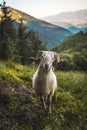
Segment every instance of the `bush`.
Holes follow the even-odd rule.
[[[83,71],[87,70],[87,53],[81,52],[83,53],[75,54],[73,58],[73,59],[76,66],[76,69],[79,70],[85,70]]]

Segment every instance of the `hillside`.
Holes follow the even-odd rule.
[[[87,99],[87,95],[86,91],[87,81],[86,73],[84,72],[56,72],[57,79],[58,83],[58,87],[57,96],[56,94],[57,99],[56,104],[53,100],[52,105],[52,114],[48,114],[44,109],[41,104],[39,100],[33,91],[31,83],[32,83],[32,77],[36,69],[36,67],[27,66],[23,66],[19,64],[15,64],[15,63],[10,61],[4,62],[0,62],[0,112],[0,130],[51,130],[69,130],[67,129],[73,130],[73,128],[81,130],[79,129],[83,128],[85,130],[87,129],[87,122],[86,124],[87,118],[87,102],[86,104]],[[84,122],[84,127],[83,125]]]
[[[33,30],[37,33],[38,33],[39,36],[43,43],[44,44],[46,44],[48,48],[51,48],[59,44],[60,44],[61,40],[62,42],[64,38],[72,34],[71,33],[71,32],[64,28],[54,25],[44,21],[38,19],[33,17],[33,16],[27,14],[21,11],[15,9],[11,7],[7,7],[10,8],[8,9],[12,11],[11,14],[13,19],[15,19],[17,23],[16,22],[15,25],[16,29],[18,26],[17,22],[18,23],[19,23],[21,18],[23,19],[24,26],[25,25],[27,26],[27,30],[33,29],[31,30]],[[0,14],[1,16],[1,12],[0,10]]]
[[[56,15],[45,17],[47,18],[42,18],[45,20],[48,22],[49,22],[56,25],[64,27],[68,29],[68,28],[74,26],[72,27],[77,27],[73,29],[76,31],[74,32],[73,31],[74,30],[69,30],[74,33],[75,33],[76,32],[83,31],[85,30],[83,29],[87,28],[87,16],[86,18],[87,14],[87,9],[83,9],[85,10],[81,10],[70,12],[64,12]]]
[[[22,22],[27,23],[29,21],[30,21],[34,20],[32,21],[37,20],[36,18],[30,15],[26,14],[26,13],[21,11],[8,6],[8,10],[11,11],[11,15],[12,19],[17,20],[15,21],[20,22],[20,18],[23,18],[24,21]],[[1,7],[0,9],[0,18],[2,14],[1,11]]]
[[[70,31],[66,31],[68,30],[58,26],[56,26],[52,24],[48,23],[47,22],[38,20],[39,21],[31,21],[27,23],[27,29],[31,30],[29,29],[31,29],[38,33],[40,38],[44,45],[45,43],[49,49],[53,48],[54,47],[62,42],[64,38],[70,35],[71,35]]]
[[[79,32],[81,33],[78,33],[72,36],[67,37],[61,44],[53,49],[55,51],[60,52],[60,54],[62,58],[64,61],[61,66],[61,69],[72,70],[87,70],[87,33]]]

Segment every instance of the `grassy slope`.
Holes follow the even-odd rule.
[[[16,64],[13,62],[10,61],[6,62],[0,62],[0,69],[1,67],[0,72],[0,80],[3,81],[1,80],[6,81],[13,83],[20,83],[26,85],[28,87],[32,86],[31,85],[31,82],[34,71],[35,71],[33,67],[33,70],[31,67],[19,65],[20,64]]]
[[[57,52],[60,53],[60,57],[65,61],[60,65],[62,65],[62,69],[71,70],[87,70],[86,63],[87,65],[87,57],[86,59],[87,55],[87,33],[80,32],[72,36],[70,36],[64,39],[64,41],[58,46],[52,49],[52,50]]]
[[[57,102],[57,103],[52,102],[52,107],[53,113],[50,115],[47,114],[41,106],[41,105],[34,93],[33,93],[31,85],[32,77],[36,69],[36,68],[28,66],[24,66],[8,61],[10,62],[0,62],[0,129],[7,130],[12,130],[10,129],[17,130],[49,130],[55,130],[59,129],[64,130],[76,130],[87,129],[87,102],[86,104],[87,98],[87,74],[84,72],[56,72],[57,79],[58,81]],[[16,84],[22,84],[27,86],[31,91],[26,91],[18,89],[15,89],[12,91],[11,87],[15,88],[15,83]]]

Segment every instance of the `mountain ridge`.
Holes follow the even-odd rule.
[[[23,22],[23,23],[26,27],[28,32],[28,30],[34,30],[39,36],[39,37],[43,44],[46,44],[48,48],[51,48],[61,43],[61,40],[62,42],[64,38],[72,34],[71,33],[71,32],[64,28],[56,25],[54,25],[43,20],[38,19],[30,15],[19,10],[15,9],[11,7],[8,7],[9,10],[11,10],[12,19],[17,20],[15,21],[19,23],[22,21],[20,21],[22,18]],[[17,27],[18,27],[18,23],[17,25],[14,26]]]
[[[72,25],[80,27],[86,26],[87,28],[87,16],[86,18],[87,14],[87,9],[83,9],[81,10],[73,11],[58,13],[60,14],[49,16],[42,19],[45,20],[56,25],[61,25],[59,26],[66,27]]]
[[[38,19],[28,14],[17,9],[13,8],[9,6],[8,5],[9,10],[11,10],[13,14],[16,14],[17,16],[18,13],[23,16],[24,20],[26,20],[26,22],[34,20],[38,20]],[[18,14],[17,19],[19,18],[20,20],[21,16],[20,17]],[[14,20],[14,16],[12,14],[12,16]]]

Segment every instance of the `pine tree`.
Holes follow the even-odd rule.
[[[16,36],[16,32],[13,25],[13,20],[11,18],[11,12],[7,6],[6,8],[6,3],[4,0],[3,3],[1,6],[2,13],[0,25],[0,59],[4,60],[8,60],[9,58],[13,59],[14,55],[13,51],[14,53],[15,51],[15,44]]]
[[[0,35],[1,33],[0,39],[5,39],[9,37],[10,38],[13,40],[15,39],[16,34],[16,30],[14,28],[13,24],[14,20],[12,20],[11,15],[11,10],[8,10],[10,9],[3,4],[1,7],[2,11],[1,21],[0,26]],[[3,7],[3,5],[4,5],[4,6]]]
[[[44,45],[42,43],[39,39],[38,35],[33,31],[31,30],[32,31],[27,31],[27,27],[25,25],[24,27],[23,21],[22,17],[20,20],[20,24],[18,30],[18,46],[17,44],[20,58],[20,62],[24,65],[25,64],[29,64],[29,57],[34,56],[36,56],[38,50],[45,49]]]
[[[9,37],[6,42],[4,39],[1,43],[0,41],[0,59],[3,60],[10,60],[8,59],[14,60],[15,59],[15,55],[16,49],[14,45],[14,43]]]
[[[23,65],[26,64],[28,53],[27,55],[28,46],[28,42],[29,34],[26,30],[26,26],[23,25],[23,20],[21,17],[20,22],[18,30],[18,41],[17,46],[19,54],[20,60],[20,61]]]
[[[46,50],[46,49],[45,45],[43,45],[41,40],[39,38],[38,34],[32,30],[30,31],[29,32],[29,46],[31,51],[29,52],[30,56],[36,56],[36,55],[39,49],[40,50]]]

